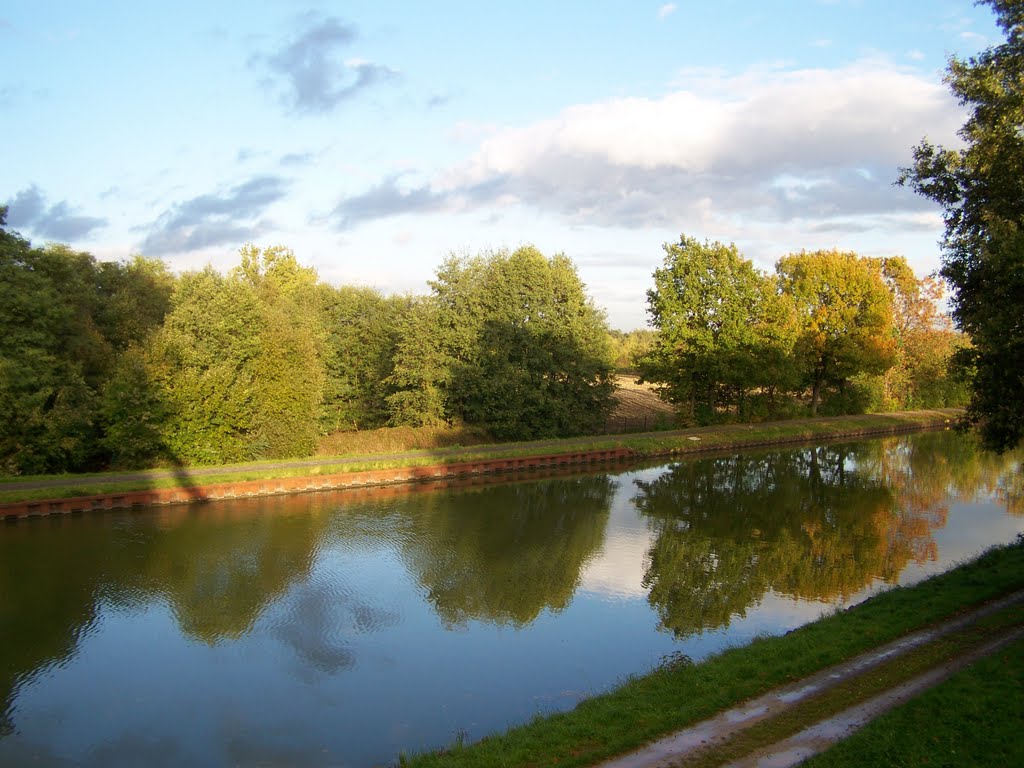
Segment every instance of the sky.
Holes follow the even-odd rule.
[[[164,259],[174,271],[236,265],[242,244],[285,245],[329,283],[373,286],[386,293],[422,293],[444,258],[533,244],[546,254],[568,254],[612,327],[626,330],[646,326],[646,292],[669,244],[684,235],[732,243],[764,271],[787,253],[824,248],[850,249],[867,256],[904,255],[921,276],[939,267],[940,209],[894,182],[922,137],[953,147],[965,115],[941,80],[949,56],[967,57],[1002,40],[989,9],[965,0],[760,0],[433,2],[192,2],[4,0],[0,7],[0,201],[9,206],[8,225],[37,245],[60,241],[110,261],[138,254]]]

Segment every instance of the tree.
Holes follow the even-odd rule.
[[[963,377],[953,375],[949,366],[956,351],[966,346],[966,339],[953,329],[949,316],[939,311],[938,303],[944,295],[944,281],[931,277],[918,279],[904,258],[897,256],[882,259],[882,273],[893,300],[894,326],[897,342],[895,363],[881,378],[882,389],[879,407],[890,409],[960,406],[966,402]]]
[[[654,272],[655,287],[647,291],[649,322],[657,330],[650,349],[638,359],[641,377],[661,385],[664,398],[684,408],[685,417],[705,423],[713,419],[719,406],[736,406],[741,412],[750,389],[778,386],[787,367],[780,363],[785,360],[792,342],[790,313],[783,298],[774,289],[774,283],[740,255],[735,245],[699,240],[683,235],[678,243],[664,245],[665,254],[663,266]]]
[[[329,433],[349,429],[369,429],[385,426],[389,417],[386,389],[382,384],[393,372],[400,318],[410,310],[411,300],[400,297],[386,298],[374,289],[349,286],[335,287],[320,285],[326,334],[325,357],[326,379],[321,419],[322,432]]]
[[[322,330],[315,271],[299,266],[290,250],[278,247],[262,250],[248,245],[241,250],[241,265],[227,277],[210,268],[182,276],[171,302],[172,309],[148,348],[149,367],[167,408],[163,442],[170,454],[178,460],[201,463],[215,463],[312,454],[319,435],[319,408],[323,394]]]
[[[1018,0],[984,0],[996,14],[996,22],[1006,36],[1005,42],[967,59],[950,58],[945,82],[970,114],[959,134],[965,145],[963,149],[947,149],[924,140],[914,150],[914,165],[901,171],[899,181],[938,203],[944,209],[945,233],[942,242],[942,274],[951,284],[954,320],[970,337],[973,346],[960,354],[961,363],[973,370],[973,390],[967,417],[979,427],[985,443],[998,450],[1009,449],[1024,440],[1024,283],[1024,5]]]
[[[412,308],[400,331],[389,398],[395,423],[416,424],[459,421],[484,428],[498,439],[512,440],[580,434],[600,429],[611,407],[611,363],[604,317],[587,295],[570,259],[562,255],[547,258],[533,247],[524,247],[510,253],[505,251],[474,257],[448,259],[438,270],[430,299]]]
[[[796,306],[800,328],[794,350],[798,368],[812,389],[811,414],[816,416],[823,386],[836,383],[842,390],[850,378],[858,374],[881,374],[895,361],[896,341],[893,331],[892,298],[883,280],[880,261],[860,257],[853,253],[832,250],[800,253],[782,257],[776,267],[782,291],[792,297]]]

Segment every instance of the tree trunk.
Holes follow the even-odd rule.
[[[817,409],[820,395],[821,381],[819,378],[815,378],[812,389],[811,416],[814,417],[817,415]]]

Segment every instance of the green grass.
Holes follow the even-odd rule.
[[[403,765],[415,767],[450,766],[583,766],[628,751],[776,687],[801,678],[977,604],[1024,587],[1024,541],[1015,545],[992,550],[977,560],[910,588],[896,588],[846,611],[829,616],[780,637],[760,638],[745,646],[731,649],[696,665],[682,664],[668,665],[644,676],[629,680],[616,690],[580,703],[574,710],[544,718],[468,746],[403,759]]]
[[[1000,636],[1003,632],[1020,627],[1024,622],[1024,608],[1012,605],[970,626],[933,641],[848,679],[817,695],[808,698],[779,714],[737,734],[726,742],[696,755],[686,762],[687,768],[711,768],[740,759],[758,749],[769,747],[822,720],[881,694],[952,658],[962,655]]]
[[[199,484],[296,477],[496,459],[627,448],[639,459],[762,445],[780,444],[932,427],[955,421],[960,412],[954,409],[796,420],[750,425],[732,425],[637,435],[609,435],[514,443],[481,445],[416,450],[390,456],[372,454],[324,456],[290,460],[304,462],[302,466],[271,467],[289,462],[259,461],[219,466],[163,467],[137,472],[109,472],[88,474],[0,478],[0,503],[107,494]],[[64,481],[71,479],[75,483],[41,489],[11,488],[14,483]]]
[[[874,721],[851,737],[805,764],[814,768],[838,768],[870,765],[943,767],[1024,765],[1024,741],[1021,737],[1024,717],[1024,641],[1018,641],[990,657],[982,659],[938,686]]]

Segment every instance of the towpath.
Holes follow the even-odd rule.
[[[689,762],[706,759],[716,752],[729,756],[723,763],[744,768],[789,768],[827,749],[884,713],[943,681],[983,657],[995,653],[1024,636],[1024,627],[1016,626],[1002,631],[995,637],[961,655],[944,661],[872,697],[822,718],[780,741],[759,745],[737,757],[729,747],[753,727],[784,716],[798,706],[868,672],[949,635],[966,630],[982,619],[1005,609],[1024,604],[1024,590],[927,629],[910,634],[806,678],[776,689],[648,745],[635,752],[601,763],[597,768],[664,768],[686,766]]]

